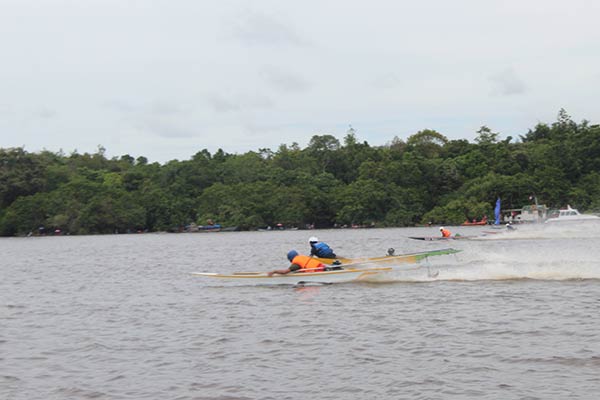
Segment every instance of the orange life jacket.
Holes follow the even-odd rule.
[[[449,237],[451,236],[451,232],[449,230],[443,229],[442,231],[441,229],[442,236],[445,237]]]
[[[308,270],[306,271],[300,271],[303,272],[314,272],[323,271],[325,268],[324,264],[313,258],[309,256],[303,255],[298,255],[292,259],[292,264],[299,266],[303,270]]]

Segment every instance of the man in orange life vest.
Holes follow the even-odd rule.
[[[287,269],[283,270],[275,270],[268,273],[269,277],[275,274],[287,274],[294,271],[307,272],[317,272],[325,270],[325,265],[321,263],[317,260],[309,256],[301,255],[295,250],[290,250],[287,255],[288,260],[292,263]]]
[[[451,236],[451,232],[443,227],[440,227],[440,231],[442,235],[442,237],[447,238]]]

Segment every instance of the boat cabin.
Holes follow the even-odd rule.
[[[501,211],[502,219],[502,223],[540,223],[546,220],[548,216],[549,209],[544,205],[528,205],[518,209],[506,209]]]
[[[588,221],[592,220],[595,221],[599,221],[600,219],[598,216],[590,214],[581,214],[577,209],[573,209],[569,204],[567,207],[559,210],[551,210],[549,213],[547,222],[551,222],[576,221]]]
[[[578,211],[578,210],[571,208],[568,204],[566,209],[552,210],[551,210],[549,214],[549,218],[571,217],[581,215]]]

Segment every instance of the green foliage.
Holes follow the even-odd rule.
[[[484,146],[491,145],[497,143],[497,139],[499,135],[498,133],[494,132],[488,127],[484,125],[477,131],[478,135],[475,139],[475,142],[479,144]]]
[[[383,220],[386,214],[388,195],[385,185],[373,179],[366,179],[353,182],[340,192],[337,198],[338,213],[335,219],[341,224],[369,224]]]
[[[4,208],[20,197],[34,194],[44,190],[45,183],[44,174],[43,156],[38,156],[26,152],[21,148],[12,148],[10,149],[0,149],[0,208]]]
[[[23,196],[14,201],[8,209],[3,213],[3,217],[0,223],[0,233],[4,236],[23,235],[33,231],[37,231],[38,227],[45,225],[47,214],[47,208],[45,199],[43,194],[39,193],[31,196]]]
[[[417,153],[424,157],[431,158],[438,157],[442,150],[444,145],[449,141],[445,136],[434,130],[425,129],[411,136],[407,140],[407,146],[409,150]]]
[[[133,202],[130,194],[123,192],[104,193],[94,197],[83,206],[76,223],[79,228],[80,233],[121,233],[133,230],[143,229],[145,221],[144,218],[144,209]]]
[[[373,147],[357,138],[356,131],[350,127],[342,143],[330,134],[313,136],[304,150],[296,143],[280,145],[277,151],[264,148],[242,154],[229,154],[220,149],[213,154],[205,149],[197,152],[187,161],[174,160],[162,165],[128,155],[107,159],[102,146],[93,154],[39,152],[30,154],[21,148],[0,149],[0,234],[5,236],[35,234],[56,229],[71,234],[177,230],[193,222],[204,225],[208,218],[222,225],[250,229],[271,225],[332,227],[343,225],[408,226],[420,223],[458,224],[468,219],[492,215],[496,199],[501,198],[503,208],[519,208],[528,203],[532,193],[550,208],[570,204],[584,210],[600,211],[600,126],[587,122],[577,123],[561,108],[555,122],[538,124],[515,142],[482,125],[473,144],[465,140],[450,140],[435,130],[422,130],[404,140],[394,136],[385,146]]]
[[[583,177],[576,186],[572,187],[568,197],[573,204],[577,204],[580,209],[585,210],[589,210],[596,213],[600,212],[600,172],[596,172],[594,171]]]
[[[479,216],[478,219],[485,215],[491,215],[491,208],[489,203],[476,201],[478,200],[474,198],[460,198],[451,201],[444,205],[435,207],[424,215],[422,221],[424,223],[459,225],[466,220],[472,220],[474,216]]]

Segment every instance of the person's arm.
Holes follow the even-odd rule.
[[[268,276],[272,276],[274,274],[278,274],[283,275],[287,274],[292,271],[288,268],[289,269],[281,270],[275,270],[268,273]]]
[[[300,267],[294,264],[290,265],[287,269],[283,270],[275,270],[268,273],[269,276],[273,276],[271,275],[276,274],[284,275],[289,273],[300,269]]]

